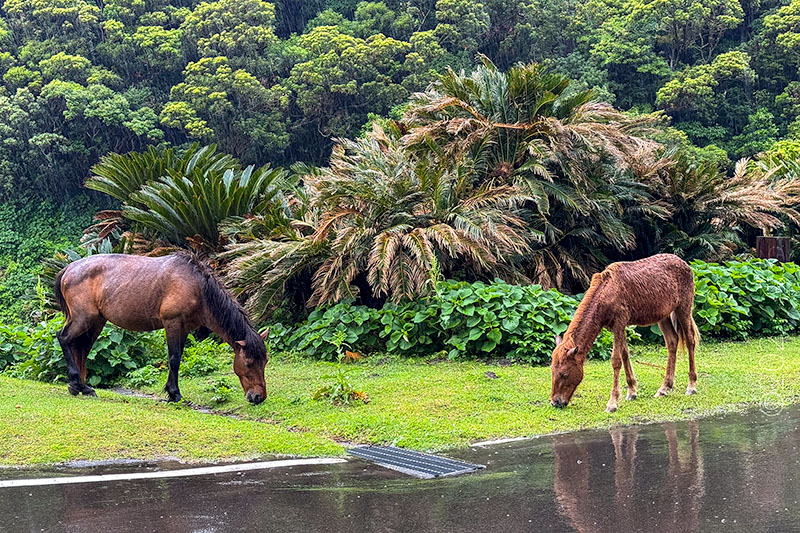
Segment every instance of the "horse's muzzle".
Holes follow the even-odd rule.
[[[251,392],[247,392],[245,396],[248,402],[252,403],[253,405],[257,405],[263,402],[265,398],[266,397],[259,394],[255,394]]]
[[[564,401],[560,398],[556,398],[551,400],[551,404],[553,407],[560,408],[564,408],[567,406],[567,402]]]

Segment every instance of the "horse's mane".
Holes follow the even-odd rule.
[[[604,281],[611,279],[614,275],[611,270],[607,269],[593,275],[590,285],[576,310],[570,325],[581,323],[586,317],[584,316],[592,305],[595,303],[595,296],[598,290]]]
[[[191,266],[195,274],[202,278],[202,294],[207,308],[220,328],[229,336],[232,341],[244,340],[247,354],[259,360],[266,359],[266,350],[263,340],[256,331],[243,308],[230,292],[222,284],[214,271],[208,264],[195,254],[181,250],[172,255],[183,260]]]

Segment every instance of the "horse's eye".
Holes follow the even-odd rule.
[[[563,372],[561,372],[560,377],[564,379],[568,378],[569,372],[567,371]]]

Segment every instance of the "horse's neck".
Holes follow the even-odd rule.
[[[565,340],[570,338],[578,349],[578,353],[587,354],[598,336],[605,325],[604,309],[601,300],[595,294],[581,302],[574,318],[565,334]]]
[[[206,327],[209,329],[222,339],[225,343],[230,344],[241,339],[232,339],[228,333],[219,325],[210,312],[208,312],[206,319]]]

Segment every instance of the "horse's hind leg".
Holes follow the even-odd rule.
[[[185,343],[189,332],[184,330],[183,325],[178,321],[170,323],[165,324],[165,329],[169,358],[169,372],[165,390],[168,395],[168,401],[173,402],[179,402],[182,398],[178,384],[178,374]]]
[[[73,354],[73,342],[65,335],[60,332],[57,336],[63,352],[67,368],[68,390],[73,396],[77,396],[82,390],[81,375],[77,364]]]
[[[690,307],[676,310],[676,319],[680,325],[681,331],[684,337],[684,342],[688,353],[689,369],[689,381],[686,392],[687,395],[691,395],[696,394],[696,387],[697,375],[695,365],[695,349],[698,343],[698,333],[696,324],[693,319],[691,305]]]
[[[87,334],[91,326],[91,322],[85,317],[76,318],[74,315],[66,323],[56,336],[64,354],[67,369],[68,387],[69,392],[73,395],[77,395],[85,390],[86,385],[83,381],[83,373],[85,376],[85,357],[81,359],[82,347],[86,342],[81,342],[82,337]],[[84,370],[82,373],[79,361],[83,362]]]
[[[606,412],[612,413],[617,410],[617,403],[619,396],[619,373],[622,366],[623,357],[622,353],[627,349],[626,345],[625,330],[624,326],[621,328],[615,328],[613,332],[614,336],[614,343],[611,360],[613,372],[613,385],[609,400],[607,404]]]
[[[674,384],[674,377],[676,365],[676,359],[679,337],[672,324],[671,317],[667,316],[666,318],[657,323],[662,333],[668,353],[667,368],[663,384],[655,394],[655,398],[667,395],[672,389]]]
[[[623,335],[622,348],[622,361],[625,372],[628,389],[626,400],[635,400],[637,397],[637,382],[630,360],[630,356],[627,343],[627,339]]]

